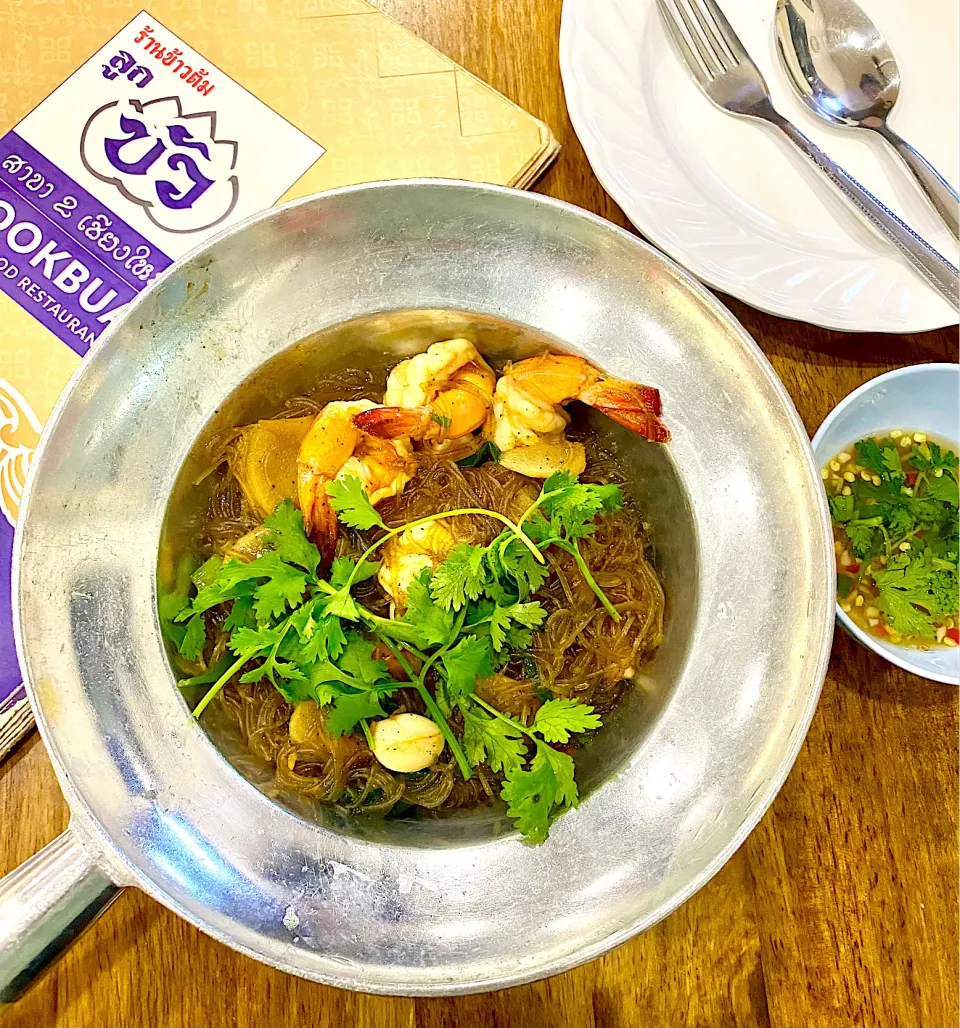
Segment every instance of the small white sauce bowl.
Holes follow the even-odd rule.
[[[872,379],[844,398],[825,419],[811,442],[820,467],[839,452],[852,449],[855,442],[864,437],[886,433],[893,429],[918,431],[951,444],[951,448],[960,453],[960,364],[932,363],[901,368]],[[910,672],[938,682],[957,685],[960,678],[960,647],[937,647],[926,651],[895,645],[865,632],[857,626],[838,604],[836,610],[840,625],[858,641],[892,663]]]

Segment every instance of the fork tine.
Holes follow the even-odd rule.
[[[705,88],[713,76],[713,72],[703,63],[693,51],[688,43],[677,17],[672,11],[665,0],[657,0],[657,5],[662,15],[662,19],[669,34],[680,51],[687,65],[690,72],[698,81],[701,87]]]
[[[664,16],[669,31],[683,53],[688,65],[701,81],[704,86],[723,72],[723,67],[718,61],[711,48],[706,46],[702,32],[694,26],[679,0],[658,0],[658,4]]]
[[[709,46],[720,66],[725,70],[729,70],[738,63],[736,56],[725,42],[714,19],[700,0],[688,0],[689,7],[699,25],[705,45]],[[681,0],[676,0],[679,9]]]
[[[730,24],[716,0],[690,0],[693,5],[702,9],[710,18],[723,41],[726,45],[735,63],[748,62],[753,63],[737,34]]]

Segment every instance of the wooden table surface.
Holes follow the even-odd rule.
[[[664,922],[591,964],[542,982],[493,994],[451,999],[382,998],[348,993],[286,976],[216,943],[137,890],[125,892],[46,979],[0,1017],[3,1025],[37,1026],[328,1026],[341,1028],[480,1028],[739,1026],[793,1028],[852,1025],[892,1028],[947,1028],[958,1023],[957,805],[958,801],[957,688],[923,681],[884,662],[839,633],[816,717],[794,768],[772,807],[743,846],[712,881]],[[568,120],[561,87],[557,51],[561,0],[381,0],[380,7],[552,126],[564,150],[537,188],[627,226],[626,219],[597,183]],[[783,378],[811,434],[837,401],[863,382],[900,364],[957,359],[956,329],[911,336],[845,335],[771,317],[727,299]],[[68,813],[43,746],[34,734],[0,768],[0,874],[16,866],[67,826]]]

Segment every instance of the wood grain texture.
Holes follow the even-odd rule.
[[[683,1026],[947,1028],[958,1023],[957,810],[958,796],[957,689],[922,681],[893,667],[839,634],[817,715],[792,773],[764,820],[716,878],[664,922],[588,966],[539,983],[489,995],[440,1000],[389,999],[352,994],[290,978],[220,946],[139,892],[126,892],[45,980],[0,1019],[9,1026],[249,1026],[253,1028],[317,1025],[345,1028],[678,1028]],[[562,0],[380,0],[379,7],[551,125],[565,149],[537,188],[627,225],[622,213],[598,185],[566,117],[556,48]],[[843,335],[772,317],[726,300],[771,359],[812,433],[839,398],[878,373],[903,364],[957,358],[955,330],[901,337]],[[34,736],[0,767],[0,873],[9,870],[65,828],[68,814],[42,746]],[[199,0],[215,17],[228,16],[224,6]]]

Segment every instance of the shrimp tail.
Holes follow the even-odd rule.
[[[662,408],[660,394],[656,388],[614,379],[604,379],[583,391],[579,398],[583,401],[633,432],[657,443],[670,442],[671,434],[660,418]]]
[[[443,428],[443,420],[428,408],[377,407],[352,416],[355,428],[368,435],[382,439],[394,439],[407,436],[416,439],[423,439],[439,433]]]
[[[319,548],[323,567],[329,566],[334,557],[338,538],[338,520],[327,495],[325,481],[304,468],[299,474],[298,494],[306,535]]]

